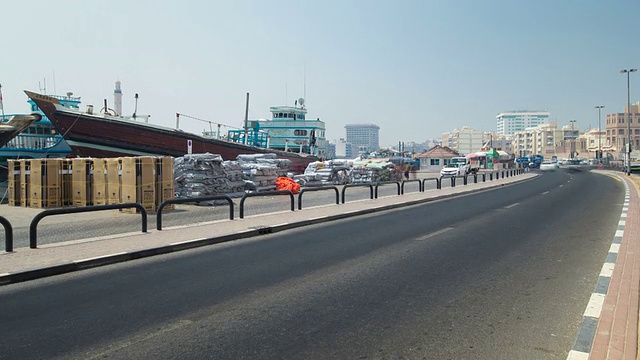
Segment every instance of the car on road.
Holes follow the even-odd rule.
[[[555,171],[559,168],[559,164],[557,162],[547,161],[543,161],[540,165],[540,170],[543,171]]]

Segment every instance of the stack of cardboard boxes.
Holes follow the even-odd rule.
[[[155,212],[160,203],[174,197],[173,157],[160,157],[142,156],[140,157],[131,157],[96,159],[90,158],[9,160],[9,205],[40,208],[54,208],[66,206],[83,206],[128,203],[133,202],[141,204],[149,212]],[[133,207],[129,212],[136,212]]]

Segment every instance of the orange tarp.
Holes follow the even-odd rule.
[[[300,185],[293,180],[293,179],[286,177],[280,177],[276,179],[276,189],[279,190],[288,190],[292,191],[293,194],[298,194],[300,190]]]

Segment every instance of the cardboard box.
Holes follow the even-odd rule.
[[[92,182],[93,186],[92,195],[93,196],[92,201],[94,205],[107,205],[107,178],[106,159],[94,159],[93,165],[92,178]]]
[[[121,171],[119,158],[105,158],[106,168],[106,179],[107,183],[106,188],[106,204],[117,204],[121,203],[120,173]]]
[[[63,158],[62,161],[62,168],[61,172],[62,180],[62,202],[63,206],[73,206],[73,190],[72,183],[73,185],[72,174],[72,158]]]
[[[155,162],[155,171],[156,177],[155,181],[156,185],[156,209],[163,202],[174,198],[175,193],[174,182],[174,158],[169,156],[164,157],[158,157],[154,158]],[[171,204],[164,207],[163,211],[166,210],[171,210],[175,209],[175,204]]]
[[[148,212],[155,212],[156,208],[155,198],[155,171],[154,158],[149,156],[143,156],[139,157],[128,157],[120,158],[121,172],[120,176],[121,202],[126,203],[134,202],[143,205]],[[124,212],[136,212],[137,210],[133,208],[131,209],[123,209]]]
[[[29,189],[30,199],[30,207],[37,208],[47,208],[62,207],[62,177],[61,173],[62,167],[62,163],[61,159],[31,159],[31,168]]]
[[[19,160],[20,164],[20,207],[30,207],[30,173],[31,169],[30,160],[24,159],[23,160]]]
[[[87,206],[92,205],[92,180],[91,175],[93,164],[93,159],[85,158],[76,158],[72,160],[72,181],[73,203],[74,206]]]
[[[21,191],[20,180],[21,177],[20,172],[20,162],[16,160],[8,159],[8,202],[9,206],[20,206],[20,195]]]

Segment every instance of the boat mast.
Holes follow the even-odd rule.
[[[1,89],[2,87],[0,83],[0,109],[2,112],[2,119],[0,119],[0,120],[4,121],[5,117],[5,115],[3,103],[2,93]]]
[[[245,114],[244,127],[245,132],[244,141],[245,146],[248,142],[247,138],[248,136],[248,116],[249,96],[249,92],[247,92]]]

